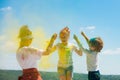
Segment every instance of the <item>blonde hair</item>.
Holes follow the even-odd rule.
[[[25,39],[29,39],[34,38],[32,36],[32,32],[30,30],[27,25],[23,25],[20,29],[18,38],[22,39],[20,40]]]
[[[63,33],[70,35],[70,31],[68,27],[67,26],[61,30],[59,34],[59,35]]]
[[[18,49],[22,47],[26,46],[26,40],[29,40],[33,38],[32,33],[28,27],[27,25],[23,25],[20,29],[19,33],[18,38],[20,38],[20,44]],[[31,44],[30,42],[29,44]],[[28,44],[27,45],[28,47]]]

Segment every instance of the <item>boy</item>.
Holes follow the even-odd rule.
[[[99,37],[91,38],[90,40],[82,31],[81,33],[86,40],[89,46],[89,49],[87,49],[83,48],[83,47],[78,39],[76,35],[74,35],[74,38],[82,51],[86,54],[87,60],[87,64],[88,76],[88,80],[100,80],[100,73],[98,67],[98,53],[102,50],[103,46],[103,42],[101,38]]]

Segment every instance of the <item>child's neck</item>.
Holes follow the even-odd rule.
[[[62,42],[63,45],[67,45],[69,43],[67,42]]]
[[[21,48],[27,46],[28,47],[30,45],[20,44],[19,48]]]

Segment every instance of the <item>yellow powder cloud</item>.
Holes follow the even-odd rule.
[[[33,33],[34,40],[33,41],[33,45],[37,47],[38,48],[46,49],[46,48],[49,43],[50,38],[49,40],[50,36],[48,39],[47,34],[44,28],[44,31],[41,27],[37,26],[38,27],[34,28]],[[39,63],[39,68],[44,69],[54,68],[55,66],[54,62],[53,64],[51,60],[51,55],[47,55],[49,56],[42,56],[42,57]]]
[[[0,49],[1,53],[5,54],[7,53],[11,53],[15,54],[17,49],[18,49],[19,45],[18,33],[19,33],[20,26],[23,26],[19,24],[19,20],[15,18],[13,14],[11,12],[9,13],[4,16],[4,20],[2,21],[6,24],[2,25],[4,26],[3,30],[3,34],[1,35],[0,36],[1,39],[0,40],[1,45],[0,43]],[[33,37],[34,37],[33,41],[31,45],[32,46],[36,48],[45,49],[47,46],[49,42],[49,38],[45,35],[47,35],[47,33],[44,28],[43,26],[36,26],[32,28],[33,27],[29,26],[29,23],[28,25],[30,29],[33,33]],[[50,68],[52,64],[52,60],[50,63],[50,60],[49,60],[51,56],[52,55],[48,55],[50,56],[42,57],[39,64],[40,68]],[[32,21],[36,21],[34,20],[32,19]]]

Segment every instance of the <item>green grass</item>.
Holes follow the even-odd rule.
[[[0,80],[17,80],[18,78],[18,76],[22,75],[22,72],[19,70],[0,70]],[[41,76],[42,76],[43,80],[59,80],[58,75],[56,72],[40,72]],[[102,75],[101,78],[101,80],[120,80],[120,75]],[[84,74],[74,73],[73,78],[73,80],[87,80],[87,74]]]

